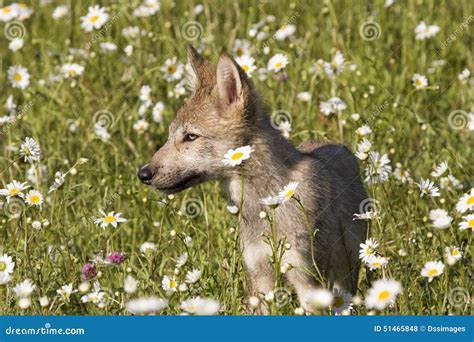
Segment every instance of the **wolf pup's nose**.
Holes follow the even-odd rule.
[[[141,182],[148,185],[151,184],[152,179],[154,175],[153,173],[148,166],[145,166],[140,169],[139,170],[137,174],[138,178],[142,181]]]

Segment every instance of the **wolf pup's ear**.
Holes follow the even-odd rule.
[[[187,47],[187,61],[188,63],[186,67],[187,71],[188,80],[188,84],[192,91],[195,92],[199,89],[208,85],[212,85],[214,81],[214,76],[212,68],[209,62],[203,57],[189,44]]]
[[[244,72],[232,58],[226,54],[222,54],[219,58],[217,66],[217,84],[219,96],[224,105],[229,105],[239,100],[242,100],[244,87],[246,82]]]

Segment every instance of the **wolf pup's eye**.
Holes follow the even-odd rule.
[[[196,140],[199,136],[195,134],[191,133],[187,133],[184,138],[184,141],[192,141]]]

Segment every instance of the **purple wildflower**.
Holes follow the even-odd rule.
[[[89,280],[97,276],[97,271],[96,266],[90,263],[85,263],[82,269],[82,275],[84,280]]]
[[[116,265],[120,264],[125,260],[125,256],[123,253],[119,252],[112,252],[106,257],[106,261],[111,264]]]

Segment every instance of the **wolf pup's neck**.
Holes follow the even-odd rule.
[[[223,189],[225,194],[234,205],[239,206],[242,186],[242,170],[244,174],[244,204],[255,206],[261,198],[276,194],[285,185],[292,181],[298,181],[291,178],[298,163],[303,159],[303,155],[271,125],[269,117],[262,113],[260,117],[252,131],[252,136],[250,140],[250,144],[254,150],[250,158],[243,163],[243,170],[237,168],[223,183]]]

